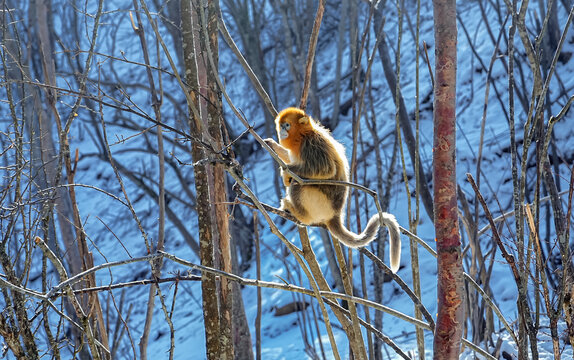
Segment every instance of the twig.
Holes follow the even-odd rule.
[[[82,289],[75,289],[74,294],[81,293],[96,292],[107,291],[129,287],[145,285],[154,284],[158,284],[171,282],[186,281],[201,281],[201,277],[196,275],[190,275],[182,276],[179,275],[171,277],[166,278],[150,279],[145,279],[123,283],[113,284],[95,287],[86,288]],[[55,294],[56,297],[59,294]]]
[[[424,40],[423,42],[424,51],[425,57],[425,61],[427,65],[429,74],[431,81],[431,85],[434,90],[434,77],[431,66],[428,53],[428,46],[426,42]]]
[[[542,91],[540,95],[541,99],[545,97],[550,85],[556,66],[558,60],[561,53],[562,48],[567,37],[569,32],[569,28],[574,18],[574,6],[572,6],[566,23],[554,54],[549,70],[542,88]],[[542,113],[543,109],[544,101],[539,101],[537,105],[536,114],[536,118]],[[550,13],[549,11],[546,17],[545,22],[548,17]],[[542,36],[538,37],[541,41]],[[537,67],[539,70],[540,68],[538,65]]]
[[[274,106],[269,96],[259,81],[259,80],[241,53],[230,34],[222,18],[221,11],[218,15],[218,26],[219,30],[228,46],[229,46],[243,67],[252,83],[255,89],[263,101],[272,117],[274,117],[277,115],[277,111]]]
[[[102,193],[119,202],[126,207],[129,208],[129,204],[125,202],[117,196],[109,192],[97,187],[93,185],[76,183],[72,183],[70,184],[60,184],[56,186],[50,187],[46,187],[39,190],[39,194],[40,194],[61,188],[74,187],[82,187],[98,191]]]
[[[511,268],[514,278],[517,284],[519,284],[521,280],[518,270],[516,266],[514,257],[508,253],[504,245],[501,240],[489,209],[472,176],[470,173],[467,173],[467,178],[474,190],[476,194],[478,200],[481,204],[485,213],[486,217],[490,224],[493,237],[496,243],[501,251],[503,257],[508,263]]]
[[[311,272],[315,275],[315,279],[309,279],[313,290],[313,294],[318,301],[322,313],[329,339],[331,343],[333,354],[336,359],[341,359],[338,349],[336,340],[333,333],[330,319],[324,301],[321,296],[321,290],[329,289],[329,285],[327,284],[316,259],[316,257],[310,245],[310,242],[306,227],[299,227],[299,233],[302,245],[302,252]],[[353,334],[346,319],[341,319],[339,313],[335,312],[349,338],[350,346],[353,346],[351,342],[353,338]]]
[[[480,293],[483,299],[491,308],[496,314],[510,335],[517,344],[518,340],[514,331],[510,325],[506,320],[498,307],[490,297],[475,281],[471,276],[464,272],[464,277],[466,281],[474,287],[474,289]]]
[[[296,285],[285,283],[280,283],[243,278],[237,275],[225,272],[221,270],[210,268],[184,260],[173,255],[162,251],[159,254],[181,265],[197,270],[228,278],[245,286],[256,286],[281,290],[292,291],[315,297],[314,291],[310,289],[304,288]],[[421,321],[383,305],[362,298],[334,292],[319,290],[321,296],[331,299],[340,299],[365,305],[377,310],[382,311],[428,330],[431,329],[429,324]]]
[[[492,72],[495,61],[498,58],[499,44],[502,37],[503,31],[500,31],[490,61],[487,71],[485,89],[483,108],[480,131],[479,147],[476,170],[476,180],[478,188],[480,188],[482,156],[484,144],[484,136],[486,121],[489,99],[490,85],[492,81]],[[508,13],[500,29],[504,28],[509,18],[509,14]],[[478,204],[475,204],[475,220],[478,216]]]
[[[493,219],[494,224],[498,223],[513,215],[514,215],[515,211],[511,210]],[[477,232],[478,236],[485,234],[490,228],[491,230],[491,225],[490,223],[486,225],[485,226]],[[549,195],[539,199],[539,203],[545,202],[551,200],[551,196]],[[557,194],[559,195],[563,195],[568,193],[568,190],[565,190],[559,193]]]
[[[156,250],[163,250],[164,245],[165,219],[165,190],[164,186],[165,164],[163,148],[162,126],[158,126],[157,131],[158,153],[159,177],[158,205],[159,209],[158,230],[158,239],[155,250],[152,243],[152,251]],[[159,287],[154,284],[149,288],[148,303],[146,309],[146,314],[143,331],[140,340],[140,355],[143,360],[147,359],[147,349],[152,322],[156,291],[160,291]],[[130,17],[133,29],[139,38],[145,65],[151,65],[149,56],[147,43],[141,17],[139,11],[137,0],[133,0],[137,22],[137,27],[130,12]],[[161,113],[160,109],[161,105],[160,97],[157,92],[154,79],[153,74],[150,68],[146,66],[146,71],[149,85],[151,90],[152,105],[156,120],[161,123]],[[162,261],[160,257],[155,261],[150,261],[153,277],[158,278],[161,276]],[[154,25],[155,21],[151,17],[148,10],[146,12],[150,24]],[[174,330],[169,318],[166,318],[171,330]],[[165,314],[165,305],[162,298],[162,308]],[[145,2],[141,1],[143,7],[145,7]],[[160,83],[160,92],[161,90],[161,81]],[[159,37],[155,38],[159,41]]]
[[[94,359],[100,359],[100,353],[98,350],[97,345],[99,345],[105,352],[109,354],[109,350],[96,339],[94,332],[89,322],[89,319],[78,300],[73,293],[71,285],[65,287],[66,298],[67,298],[73,306],[76,313],[80,320],[80,326],[87,339],[92,355]],[[59,274],[61,279],[65,281],[69,278],[63,265],[57,257],[40,237],[36,237],[35,240],[36,245],[40,247],[45,256],[49,259]],[[45,297],[49,298],[50,297],[47,293]]]
[[[24,295],[30,296],[41,300],[45,302],[49,298],[42,293],[32,290],[13,284],[10,282],[4,279],[5,275],[1,274],[0,275],[0,285],[1,287],[5,287],[17,292],[21,293]]]
[[[382,332],[361,318],[358,318],[359,322],[369,331],[388,345],[399,355],[404,359],[408,360],[412,359],[408,355],[403,352],[391,339],[386,336],[382,334]],[[335,302],[331,300],[326,300],[326,303],[332,307],[338,309],[346,315],[349,316],[349,311],[343,308]]]
[[[401,226],[399,226],[400,231],[407,236],[418,243],[433,256],[436,258],[437,254],[435,250],[426,242],[422,239],[405,228]]]
[[[179,74],[178,67],[175,63],[167,46],[163,40],[163,38],[149,10],[145,1],[144,0],[140,0],[140,4],[146,15],[148,19],[156,37],[159,42],[170,65],[170,67],[182,90],[186,98],[187,105],[193,114],[195,118],[199,119],[199,111],[195,105],[195,103],[191,96],[190,92],[187,85],[184,82]],[[137,5],[136,0],[134,0],[134,6],[137,10]],[[136,16],[138,14],[136,11]]]
[[[255,322],[256,351],[256,360],[262,360],[261,351],[261,327],[262,309],[262,305],[261,288],[257,287],[257,312]],[[254,238],[256,254],[256,280],[261,281],[261,260],[260,249],[259,226],[257,212],[253,210],[253,222]]]
[[[172,320],[175,308],[176,300],[178,289],[178,282],[176,282],[174,288],[173,296],[172,305],[168,314],[167,319],[169,319],[170,327],[170,355],[169,360],[173,360],[174,353],[175,347],[175,330],[173,326]]]
[[[413,292],[403,280],[396,274],[392,273],[392,271],[384,264],[382,260],[366,248],[359,248],[359,252],[365,255],[378,267],[394,280],[401,288],[411,299],[416,308],[420,310],[422,314],[428,322],[431,332],[434,328],[435,324],[432,316],[426,308],[422,303],[420,298],[416,296]]]
[[[462,337],[462,341],[463,345],[468,347],[477,353],[483,356],[487,359],[492,360],[497,360],[497,358],[493,356],[489,353],[483,349],[468,340]]]
[[[524,208],[527,222],[534,244],[536,263],[536,269],[540,275],[541,279],[538,289],[542,285],[542,292],[549,320],[549,325],[552,336],[551,335],[555,358],[560,358],[560,346],[558,337],[553,335],[557,334],[557,323],[559,310],[554,308],[550,299],[550,295],[548,287],[548,282],[545,269],[546,265],[542,263],[543,259],[538,233],[536,229],[535,221],[530,207],[527,203]],[[558,305],[562,303],[562,293]],[[565,288],[560,292],[564,293]],[[569,266],[565,264],[565,269]]]
[[[156,254],[135,258],[132,258],[123,260],[101,264],[93,267],[75,275],[69,278],[64,272],[65,276],[62,282],[55,286],[46,294],[48,298],[52,298],[54,296],[60,291],[65,288],[71,286],[80,281],[84,277],[97,271],[103,269],[105,269],[137,262],[152,261],[162,256]],[[59,262],[59,260],[54,256],[54,260],[50,259],[53,263],[55,261]]]
[[[315,18],[311,35],[309,41],[305,71],[305,75],[301,97],[299,107],[304,110],[306,109],[308,95],[310,86],[313,64],[315,56],[315,51],[318,39],[318,36],[324,12],[325,0],[320,0],[318,6]]]

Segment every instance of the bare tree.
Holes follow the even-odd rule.
[[[252,359],[250,328],[255,321],[258,356],[266,356],[268,338],[286,329],[299,331],[295,345],[310,358],[413,358],[405,349],[416,349],[421,360],[434,333],[436,358],[453,358],[472,351],[487,359],[506,357],[536,358],[551,347],[554,358],[565,358],[574,342],[573,268],[570,242],[574,179],[568,122],[574,102],[570,55],[572,0],[536,1],[498,0],[459,3],[456,15],[453,1],[438,0],[434,19],[428,2],[417,2],[415,31],[413,1],[224,0],[220,1],[194,0],[127,0],[70,2],[65,0],[3,0],[0,24],[0,330],[5,358],[149,359],[158,351],[171,359],[188,356],[181,349],[212,359]],[[353,188],[347,215],[348,227],[360,231],[363,220],[377,211],[395,212],[404,226],[408,206],[409,230],[401,229],[411,249],[397,275],[386,268],[384,230],[377,242],[357,251],[344,248],[323,228],[305,227],[277,207],[284,185],[271,186],[270,169],[285,166],[259,137],[272,135],[276,106],[296,103],[324,122],[350,153],[353,183],[336,184]],[[497,304],[510,304],[498,292],[501,269],[514,279],[518,314],[503,314]],[[431,151],[432,98],[435,110],[434,182],[425,177],[421,154]],[[437,251],[433,250],[432,221],[418,210],[419,194],[428,213],[436,216]],[[434,322],[435,297],[424,291],[439,278],[439,318]],[[460,153],[456,169],[477,174],[459,181],[456,201],[454,148]],[[458,56],[453,51],[455,18],[464,33]],[[253,225],[259,240],[256,274],[253,269]],[[500,179],[490,176],[491,165],[509,164]],[[457,75],[465,80],[454,87],[454,63],[470,65]],[[258,286],[257,305],[241,301]],[[464,320],[458,316],[465,304],[477,304]],[[468,124],[478,118],[467,109],[483,109],[477,128]],[[435,72],[426,51],[434,45],[436,53]],[[199,331],[206,344],[187,346]],[[501,347],[504,332],[518,345]],[[434,21],[437,32],[434,44],[427,38]],[[417,278],[418,256],[431,266],[420,266],[421,282]],[[407,301],[409,315],[392,308]],[[428,63],[420,75],[415,55]],[[454,113],[458,122],[458,147],[454,141]],[[458,232],[456,205],[465,232]],[[439,257],[439,274],[434,273],[433,257]],[[274,317],[292,310],[288,321]],[[458,108],[454,107],[454,89],[458,89]],[[256,222],[244,214],[256,212]],[[467,302],[459,291],[464,286]]]
[[[463,326],[464,300],[463,274],[460,235],[458,225],[456,172],[456,75],[457,53],[456,2],[452,0],[433,0],[435,41],[434,126],[433,161],[434,200],[435,228],[437,244],[438,281],[438,311],[434,342],[434,359],[459,359]]]

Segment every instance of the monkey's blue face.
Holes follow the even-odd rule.
[[[290,127],[290,123],[286,122],[284,122],[280,124],[279,139],[282,140],[288,138],[289,134]]]

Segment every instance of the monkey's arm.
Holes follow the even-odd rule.
[[[290,162],[289,150],[285,148],[278,143],[274,140],[270,138],[267,138],[263,140],[274,150],[281,160],[287,164],[291,163]]]
[[[286,164],[290,164],[291,160],[289,154],[289,150],[285,148],[279,144],[274,140],[269,138],[263,140],[274,150],[281,160],[285,162]],[[287,187],[291,184],[292,178],[288,173],[281,169],[280,174],[283,180],[284,186]]]

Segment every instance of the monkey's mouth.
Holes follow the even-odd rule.
[[[286,139],[289,135],[287,130],[283,129],[281,129],[279,134],[280,140],[282,140]]]

